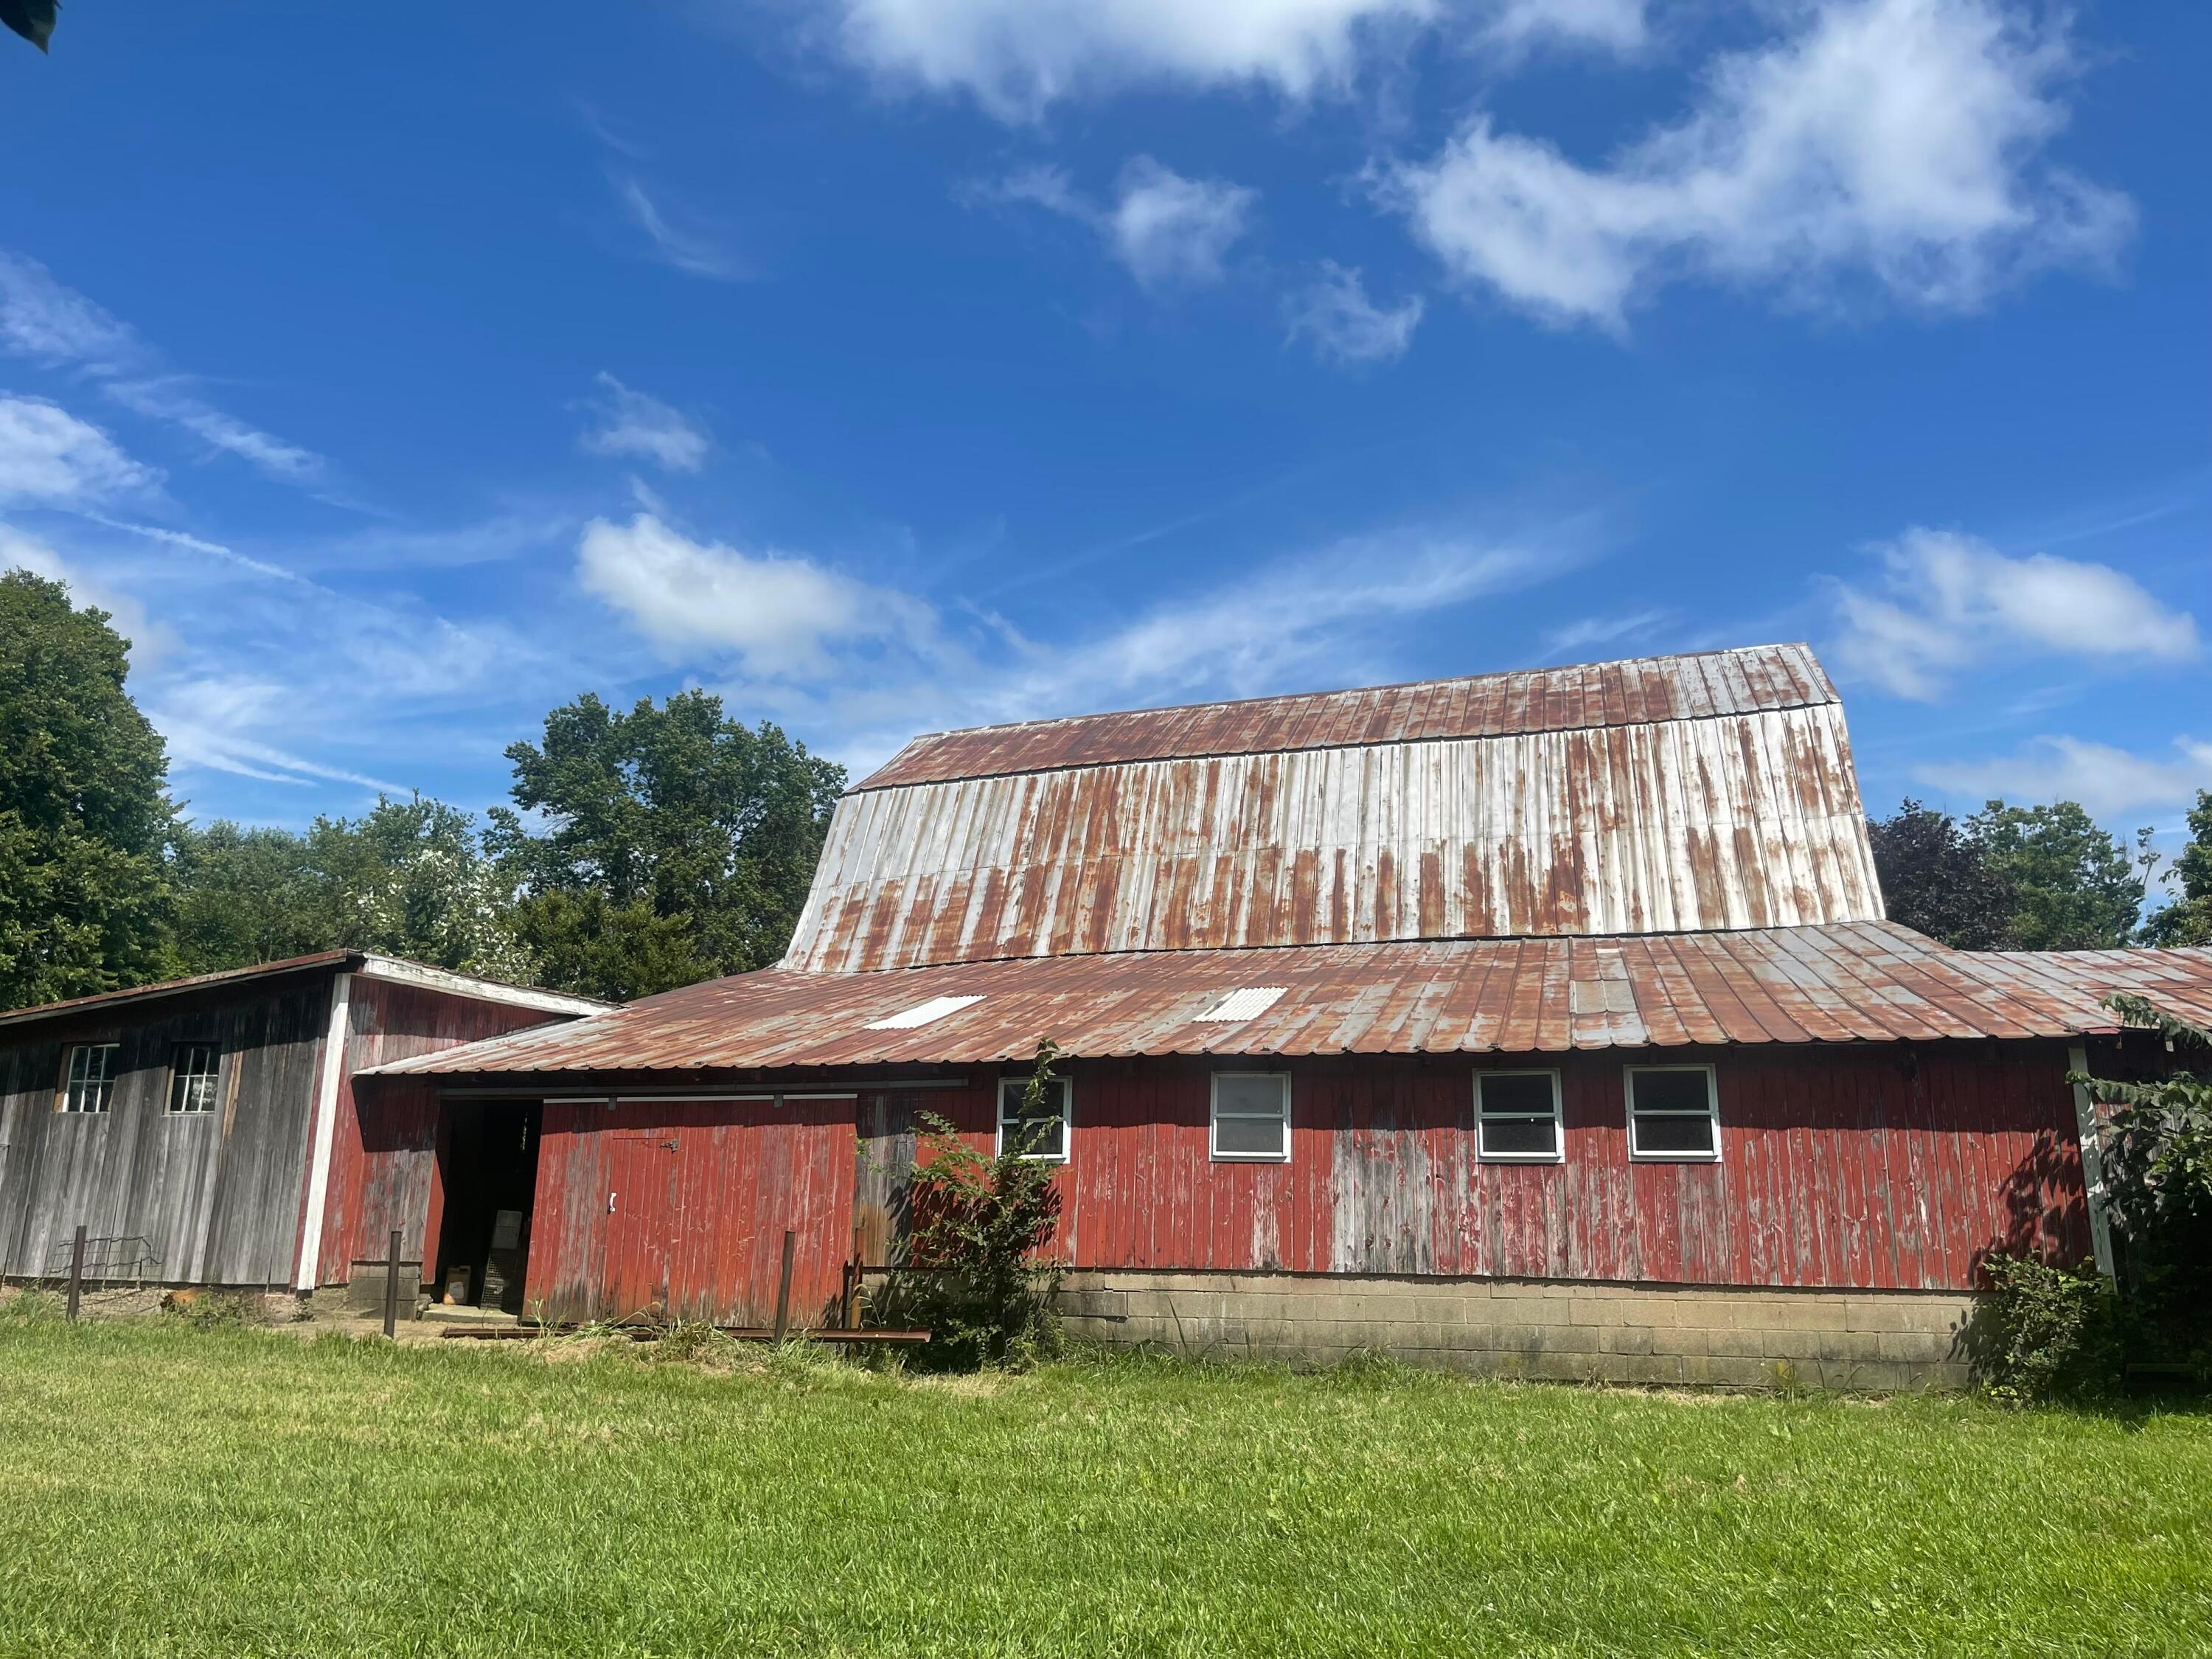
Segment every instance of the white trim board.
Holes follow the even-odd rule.
[[[356,971],[365,977],[410,985],[461,997],[546,1012],[587,1017],[611,1011],[617,1006],[583,997],[534,988],[515,987],[397,958],[368,954]]]
[[[327,1205],[331,1160],[334,1146],[338,1091],[343,1081],[345,1054],[349,1044],[350,973],[339,972],[332,978],[329,1022],[324,1042],[314,1103],[307,1191],[294,1288],[310,1292],[317,1287],[322,1231]]]

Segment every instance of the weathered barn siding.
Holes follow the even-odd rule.
[[[836,1303],[851,1246],[854,1212],[854,1099],[677,1101],[546,1105],[526,1295],[554,1318],[658,1316],[766,1326],[774,1317],[785,1230],[796,1233],[790,1309],[795,1324],[824,1323]]]
[[[542,1024],[550,1018],[541,1010],[464,998],[403,983],[356,975],[349,1000],[347,1054],[339,1084],[318,1277],[325,1284],[348,1282],[355,1261],[384,1261],[393,1227],[404,1231],[410,1250],[435,1237],[439,1103],[434,1088],[392,1080],[376,1091],[373,1099],[356,1096],[354,1075],[362,1069]]]
[[[0,1050],[7,1093],[0,1104],[0,1273],[31,1277],[65,1273],[73,1230],[82,1223],[97,1240],[94,1265],[132,1269],[153,1282],[264,1285],[285,1283],[294,1261],[312,1100],[327,1015],[331,975],[318,972],[210,988],[162,1001],[151,1012],[131,1006],[90,1009],[23,1032]],[[122,1046],[110,1111],[73,1115],[56,1109],[64,1053],[73,1042],[115,1041]],[[172,1055],[179,1042],[216,1042],[222,1052],[218,1109],[204,1115],[167,1112]]]
[[[1621,1056],[1561,1058],[1565,1160],[1560,1164],[1481,1164],[1474,1153],[1471,1066],[1463,1061],[1365,1060],[1292,1065],[1292,1157],[1287,1164],[1216,1163],[1208,1157],[1208,1069],[1193,1062],[1106,1062],[1077,1066],[1060,1255],[1079,1267],[1444,1275],[1790,1287],[1971,1290],[1979,1255],[2000,1245],[2079,1260],[2089,1248],[2071,1096],[2060,1045],[2011,1045],[1996,1055],[1980,1044],[1856,1050],[1667,1053],[1668,1063],[1706,1060],[1717,1066],[1723,1154],[1718,1164],[1630,1161]],[[928,1099],[988,1150],[993,1096],[981,1081]]]
[[[1830,704],[1723,717],[1496,737],[1142,762],[858,790],[841,801],[786,966],[835,972],[1076,953],[1525,935],[1636,933],[1802,926],[1879,919],[1882,910],[1840,706]]]

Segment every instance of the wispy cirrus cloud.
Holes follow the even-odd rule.
[[[33,505],[75,509],[158,489],[162,474],[129,458],[106,433],[46,399],[0,394],[0,505]]]
[[[712,439],[702,425],[661,400],[628,386],[613,374],[602,372],[595,379],[601,393],[589,404],[594,423],[579,439],[586,451],[603,456],[649,459],[672,471],[696,472],[712,447]]]
[[[238,419],[209,403],[193,389],[198,382],[167,368],[160,353],[97,303],[60,283],[39,261],[0,251],[0,349],[47,367],[72,369],[91,379],[108,399],[133,413],[176,427],[204,442],[210,451],[236,456],[270,477],[301,485],[320,483],[328,471],[325,458]]]
[[[1410,526],[1339,540],[1156,604],[1121,623],[1036,639],[991,611],[872,584],[800,552],[745,550],[693,538],[647,513],[623,523],[595,520],[579,541],[578,581],[660,650],[710,677],[720,672],[749,702],[836,734],[841,753],[862,762],[893,750],[916,729],[1372,681],[1402,669],[1398,653],[1407,623],[1565,574],[1589,555],[1580,525],[1522,537],[1498,537],[1457,526]]]
[[[650,187],[635,173],[610,173],[609,179],[618,206],[632,226],[642,234],[647,247],[657,260],[684,274],[713,281],[736,282],[752,280],[759,275],[756,263],[733,245],[727,230],[702,218],[661,186]]]

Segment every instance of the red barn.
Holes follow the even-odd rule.
[[[322,1255],[335,1261],[387,1224],[422,1231],[432,1260],[441,1214],[468,1183],[519,1178],[481,1150],[463,1172],[452,1146],[534,1148],[527,1297],[553,1315],[677,1315],[764,1323],[786,1229],[798,1237],[795,1307],[825,1318],[848,1260],[896,1261],[917,1115],[938,1112],[985,1146],[1006,1129],[1040,1038],[1072,1056],[1043,1149],[1063,1165],[1067,1310],[1077,1329],[1110,1339],[1307,1358],[1376,1347],[1463,1368],[1534,1376],[1750,1385],[1782,1374],[1845,1386],[1955,1381],[1978,1257],[1996,1247],[2085,1258],[2102,1243],[2081,1169],[2083,1101],[2063,1079],[2088,1050],[2125,1042],[2098,1000],[2125,988],[2200,1018],[2212,1014],[2212,951],[1961,954],[1886,921],[1838,697],[1808,648],[1787,646],[961,731],[918,738],[842,801],[798,932],[781,964],[571,1023],[380,1066],[359,1079],[362,1195]]]

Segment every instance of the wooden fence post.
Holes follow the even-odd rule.
[[[391,1231],[384,1312],[383,1333],[386,1339],[396,1340],[396,1328],[398,1296],[398,1279],[403,1235],[399,1229]]]
[[[787,1229],[784,1234],[779,1286],[774,1328],[774,1341],[780,1346],[786,1339],[788,1329],[789,1300],[794,1260],[794,1231]]]
[[[87,1240],[87,1226],[80,1223],[75,1229],[69,1282],[66,1302],[66,1319],[71,1322],[79,1319],[82,1281]]]

